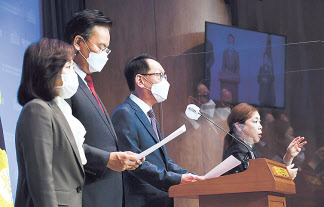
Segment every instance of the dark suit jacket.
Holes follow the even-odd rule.
[[[166,148],[163,146],[146,157],[146,161],[142,162],[142,165],[133,171],[125,171],[124,174],[125,201],[126,207],[134,207],[138,206],[143,207],[160,207],[173,206],[173,200],[168,197],[168,189],[173,185],[179,184],[181,180],[181,175],[188,172],[177,165],[170,159],[168,157]],[[127,97],[126,101],[115,109],[112,114],[112,121],[114,125],[118,139],[120,149],[124,151],[131,151],[137,153],[139,153],[147,149],[158,142],[158,140],[151,124],[147,117],[137,104]],[[159,136],[162,137],[162,136],[158,127]]]
[[[110,120],[109,115],[100,99],[99,99],[104,109],[105,115],[102,111],[97,101],[89,89],[79,76],[79,87],[75,95],[67,101],[71,106],[73,115],[83,124],[86,130],[84,149],[87,160],[87,164],[85,166],[86,178],[83,193],[83,206],[88,207],[121,207],[122,205],[123,192],[122,185],[122,173],[114,171],[106,167],[110,156],[110,152],[114,152],[118,151],[116,134]]]
[[[240,64],[239,57],[239,53],[235,50],[232,51],[232,55],[230,55],[230,53],[229,49],[226,49],[223,53],[222,71],[225,72],[230,72],[239,74],[240,70]]]
[[[235,141],[233,141],[233,142],[225,153],[223,160],[224,160],[230,156],[231,155],[232,155],[236,158],[242,162],[245,157],[247,157],[248,160],[247,152],[248,154],[248,150],[242,144]],[[224,175],[225,175],[242,172],[246,170],[242,163],[240,165],[225,173]],[[255,158],[263,158],[263,155],[257,151],[253,148],[249,147],[249,150],[254,154]]]
[[[17,122],[16,135],[16,149],[19,174],[15,205],[17,207],[51,207],[64,206],[81,207],[82,203],[82,196],[81,194],[85,178],[83,167],[76,143],[68,123],[63,114],[54,101],[49,102],[45,102],[39,99],[34,99],[26,104],[23,109]]]

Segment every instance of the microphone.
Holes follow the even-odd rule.
[[[251,150],[249,148],[247,144],[241,140],[237,138],[218,125],[211,120],[203,114],[200,112],[200,108],[194,104],[189,104],[186,109],[185,113],[188,118],[191,119],[197,120],[201,115],[203,117],[212,124],[217,127],[230,136],[236,141],[240,143],[247,149],[248,153],[249,159],[255,159],[255,157]],[[249,164],[248,165],[248,160],[244,159],[247,163],[244,163],[247,165],[245,169],[247,169]]]

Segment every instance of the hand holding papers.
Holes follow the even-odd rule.
[[[209,179],[218,177],[228,171],[241,164],[241,162],[232,155],[230,156],[214,168],[205,175],[205,179]]]
[[[180,135],[186,131],[186,129],[185,125],[183,125],[167,137],[158,143],[149,148],[138,155],[138,159],[142,159],[144,157],[148,155],[154,151],[167,143],[173,139]]]

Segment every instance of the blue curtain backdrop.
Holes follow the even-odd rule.
[[[15,141],[15,133],[16,123],[22,107],[17,103],[17,91],[20,83],[23,57],[26,48],[32,43],[37,41],[41,38],[40,3],[38,0],[5,0],[0,2],[0,44],[2,48],[0,55],[0,69],[1,73],[0,80],[0,91],[1,95],[0,114],[2,121],[3,131],[7,154],[8,155],[10,176],[13,195],[14,200],[15,198],[16,187],[18,172],[16,160]]]
[[[3,132],[9,163],[10,176],[12,188],[13,200],[15,200],[15,195],[17,182],[18,172],[16,160],[15,141],[15,132],[16,124],[22,107],[17,103],[17,92],[20,82],[23,58],[26,48],[31,44],[38,41],[43,37],[63,39],[64,29],[65,25],[74,13],[84,9],[84,0],[4,0],[0,2],[0,43],[3,48],[0,53],[0,69],[1,73],[0,80],[0,115],[2,120]]]

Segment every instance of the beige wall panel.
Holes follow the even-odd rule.
[[[96,90],[110,114],[117,106],[124,102],[125,98],[130,94],[123,72],[125,63],[129,57],[144,52],[155,56],[156,50],[155,30],[154,21],[154,5],[152,0],[138,0],[134,1],[130,0],[86,0],[86,8],[91,9],[98,9],[111,18],[113,22],[113,25],[111,33],[110,49],[112,50],[108,62],[102,72],[93,75]]]
[[[202,1],[192,0],[180,0],[176,1],[168,0],[157,0],[155,3],[156,23],[157,45],[157,55],[168,75],[168,79],[171,85],[168,99],[163,105],[164,114],[163,112],[164,130],[166,135],[170,133],[185,122],[181,115],[185,110],[188,103],[188,96],[195,94],[193,90],[196,85],[204,76],[204,54],[194,55],[184,55],[190,53],[198,53],[204,51],[204,39],[205,21],[215,22],[225,24],[229,24],[229,20],[226,7],[223,1],[211,0]],[[201,136],[201,132],[198,136],[194,136],[197,132],[193,133],[188,131],[183,136],[167,145],[169,156],[180,165],[197,173],[204,172],[202,161],[205,157],[202,157],[203,145],[214,145],[212,139],[209,144],[205,143],[207,138]],[[217,145],[210,153],[222,152],[222,146]],[[176,58],[172,55],[181,55]]]
[[[188,96],[194,95],[194,89],[197,84],[204,76],[204,55],[184,55],[190,53],[198,53],[204,51],[205,21],[215,22],[225,24],[229,24],[229,20],[224,2],[212,0],[201,1],[193,0],[180,0],[176,1],[168,0],[157,0],[155,3],[157,46],[157,57],[161,62],[168,75],[168,80],[171,85],[168,100],[163,105],[163,123],[165,135],[169,134],[184,123],[187,127],[187,131],[184,135],[167,144],[168,153],[169,157],[182,167],[199,174],[205,173],[221,161],[223,139],[210,133],[205,127],[199,127],[196,131],[192,126],[185,118],[184,112],[188,103]],[[175,207],[194,207],[199,206],[197,199],[178,199],[175,203]],[[176,57],[173,55],[181,55]]]

